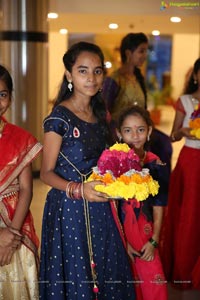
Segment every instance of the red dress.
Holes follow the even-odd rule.
[[[164,220],[163,237],[163,243],[161,249],[161,255],[165,273],[167,278],[175,287],[183,289],[200,288],[200,204],[199,185],[200,163],[200,141],[185,139],[185,144],[181,150],[175,167],[171,175],[169,190],[168,207],[166,212],[166,216]],[[189,95],[183,95],[177,102],[176,110],[181,110],[185,115],[182,127],[188,127],[190,116],[194,109],[193,98]]]

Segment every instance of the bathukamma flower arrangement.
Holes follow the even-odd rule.
[[[189,132],[197,138],[200,139],[200,104],[198,104],[195,108],[195,109],[191,115],[189,122],[189,126],[192,130]]]
[[[138,201],[142,201],[147,199],[150,194],[154,196],[158,193],[159,185],[157,181],[153,180],[152,176],[149,173],[149,169],[145,168],[142,169],[138,155],[127,144],[123,143],[116,143],[108,149],[104,150],[97,163],[97,166],[93,168],[93,171],[87,181],[100,180],[105,184],[103,185],[96,185],[95,188],[98,191],[105,193],[112,199],[122,198],[126,200],[135,198]]]

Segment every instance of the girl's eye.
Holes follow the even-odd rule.
[[[8,97],[8,93],[6,92],[0,92],[0,98],[7,98]]]
[[[86,74],[86,70],[85,69],[81,69],[78,71],[82,74]]]
[[[130,131],[130,129],[126,129],[125,128],[124,133],[129,133]]]
[[[95,74],[101,75],[103,72],[103,70],[101,69],[97,69],[95,72]]]
[[[145,128],[138,128],[138,133],[141,133],[145,132]]]

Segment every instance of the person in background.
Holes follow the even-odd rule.
[[[102,152],[111,142],[108,126],[106,122],[106,111],[104,103],[99,92],[102,88],[104,73],[104,59],[102,51],[97,45],[85,42],[80,42],[71,46],[63,57],[65,72],[59,93],[51,113],[44,121],[44,146],[41,173],[41,180],[52,187],[47,196],[44,212],[42,230],[41,260],[40,271],[40,299],[79,300],[83,299],[92,300],[110,300],[135,299],[134,287],[127,252],[120,236],[119,227],[115,221],[107,195],[95,190],[95,184],[103,184],[99,181],[85,182],[86,178],[91,172]]]
[[[112,128],[114,139],[117,140],[116,131],[116,123],[121,112],[124,108],[133,105],[138,105],[146,109],[148,108],[148,97],[144,77],[140,69],[144,63],[147,57],[148,45],[148,38],[144,33],[141,32],[137,33],[129,33],[122,39],[120,47],[121,65],[118,69],[105,78],[102,92],[102,96],[111,115],[112,119]],[[170,138],[166,134],[155,128],[153,129],[151,141],[148,148],[154,153],[158,155],[162,161],[167,163],[168,168],[168,176],[170,175],[171,169],[171,164],[172,148]]]
[[[38,265],[39,261],[38,252],[39,241],[35,232],[32,215],[29,209],[32,198],[32,170],[31,163],[34,158],[38,155],[42,148],[41,144],[29,133],[21,128],[8,122],[3,115],[6,113],[11,104],[13,85],[12,79],[8,71],[4,66],[0,65],[0,298],[8,300],[17,299],[38,299]]]
[[[140,159],[141,168],[148,168],[153,179],[158,181],[160,187],[158,194],[154,196],[149,196],[145,201],[138,201],[134,198],[127,201],[120,201],[119,206],[119,214],[122,221],[125,236],[128,243],[128,252],[132,260],[133,276],[137,279],[139,283],[136,289],[137,293],[137,300],[167,300],[167,286],[159,254],[158,248],[163,216],[164,207],[167,203],[166,175],[167,171],[167,166],[161,162],[160,158],[151,152],[146,150],[146,144],[150,139],[153,127],[148,111],[138,105],[134,105],[125,109],[119,117],[118,128],[117,132],[119,139],[133,149]]]
[[[163,230],[163,246],[161,250],[162,258],[167,279],[171,281],[174,287],[185,289],[200,287],[200,224],[199,220],[200,212],[199,189],[200,159],[200,140],[191,134],[191,129],[189,126],[189,120],[195,108],[200,102],[200,57],[194,63],[192,72],[185,88],[184,94],[178,98],[175,106],[176,112],[171,134],[171,140],[173,143],[179,141],[184,137],[185,143],[181,150],[175,167],[171,175],[169,189],[169,202]]]

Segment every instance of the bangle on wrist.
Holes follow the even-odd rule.
[[[158,243],[152,238],[150,238],[149,241],[153,246],[155,248],[159,247],[158,246]]]
[[[72,182],[74,181],[70,181],[67,183],[66,190],[66,195],[68,198],[75,199],[81,199],[82,197],[82,188],[81,190],[82,183]]]

